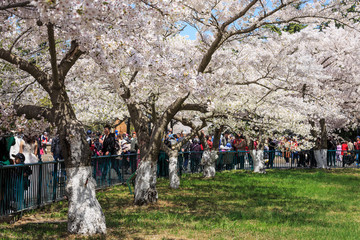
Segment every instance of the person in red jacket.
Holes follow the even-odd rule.
[[[341,155],[344,155],[342,156],[346,155],[346,154],[348,150],[348,146],[346,141],[345,140],[342,144],[342,148]]]

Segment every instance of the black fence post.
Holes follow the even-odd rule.
[[[57,183],[58,181],[56,180],[58,180],[57,176],[58,170],[57,171],[58,162],[57,160],[54,164],[53,182],[53,202],[57,201],[56,200]]]
[[[39,174],[38,189],[38,193],[37,202],[38,206],[40,206],[42,201],[42,171],[43,163],[41,159],[39,162]]]

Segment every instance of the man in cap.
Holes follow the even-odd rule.
[[[20,166],[13,169],[12,170],[13,186],[13,191],[10,197],[11,199],[11,204],[10,202],[11,208],[15,211],[20,210],[22,207],[23,201],[22,203],[23,198],[24,190],[27,190],[30,184],[30,182],[28,177],[32,174],[32,169],[28,166],[22,167],[24,166]],[[24,164],[25,160],[25,156],[21,153],[16,153],[18,154],[13,154],[11,155],[15,158],[14,163],[15,165],[20,164]]]

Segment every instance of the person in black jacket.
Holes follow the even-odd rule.
[[[201,148],[200,141],[198,138],[194,138],[196,139],[193,139],[191,146],[190,144],[190,149],[191,153],[190,154],[190,158],[191,172],[193,173],[198,172],[199,168],[199,166],[202,154],[202,150]]]
[[[53,138],[51,146],[51,152],[53,156],[55,162],[56,161],[63,159],[62,154],[61,156],[61,151],[60,140],[59,135],[57,135]]]
[[[273,168],[274,161],[275,157],[275,154],[276,142],[270,138],[268,138],[269,155],[269,161],[267,165],[267,168]]]
[[[102,151],[103,155],[114,155],[115,153],[115,134],[110,132],[111,128],[110,126],[106,125],[104,128],[103,144]]]
[[[116,155],[115,140],[115,134],[110,132],[111,128],[108,124],[104,128],[104,132],[103,141],[102,145],[103,145],[101,152],[105,155],[109,156],[114,155]],[[121,179],[121,174],[119,165],[119,161],[117,159],[110,157],[112,158],[107,158],[103,160],[104,162],[104,167],[102,173],[102,179],[104,180],[108,173],[109,165],[110,164],[111,166],[109,170],[114,169],[117,174],[119,179]]]

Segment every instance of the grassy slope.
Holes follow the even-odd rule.
[[[159,199],[158,204],[144,207],[133,207],[132,198],[125,187],[115,187],[98,193],[98,197],[105,212],[108,229],[107,239],[118,239],[122,238],[137,239],[360,239],[360,190],[359,186],[360,176],[360,170],[344,169],[344,170],[271,170],[265,176],[244,171],[218,173],[215,179],[203,179],[198,175],[188,175],[182,178],[181,188],[177,190],[168,189],[168,180],[163,179],[158,183]],[[66,232],[66,203],[52,205],[41,211],[37,211],[27,215],[20,221],[13,225],[5,224],[0,224],[0,238],[23,238],[34,239],[47,238],[62,239],[67,238],[75,240],[76,236],[69,236]],[[95,239],[104,237],[96,235]]]

